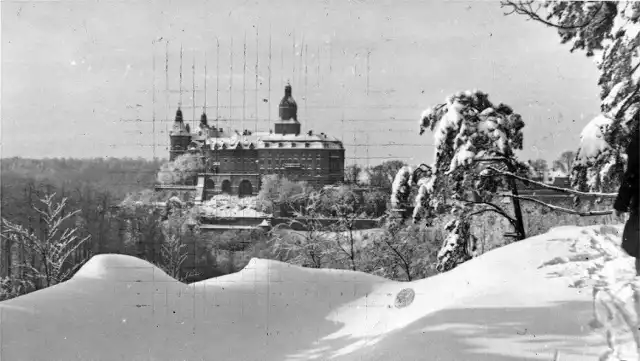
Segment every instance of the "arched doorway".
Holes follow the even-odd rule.
[[[251,182],[247,180],[244,180],[240,182],[238,189],[238,193],[239,197],[244,197],[253,195],[253,191]]]
[[[215,183],[212,178],[207,178],[205,181],[205,186],[204,193],[207,200],[209,200],[213,197],[215,189]]]
[[[205,189],[208,191],[213,191],[215,187],[215,183],[212,178],[207,178],[205,182]]]
[[[231,192],[231,183],[229,180],[225,180],[222,182],[221,189],[222,193],[225,193],[230,194]]]

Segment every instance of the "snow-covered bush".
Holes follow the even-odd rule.
[[[408,166],[404,166],[399,170],[394,179],[392,184],[391,205],[394,208],[398,208],[404,206],[408,202],[408,198],[412,181],[412,177],[413,171],[412,167]]]
[[[204,163],[200,155],[196,154],[184,154],[171,161],[162,165],[160,170],[159,170],[157,179],[160,184],[182,184],[195,178],[199,172],[204,172],[205,168]]]
[[[573,164],[572,177],[572,186],[577,189],[583,191],[609,192],[616,190],[620,183],[626,160],[624,149],[617,145],[612,145],[607,141],[606,136],[610,131],[613,123],[613,120],[603,115],[599,115],[590,121],[584,128],[581,134],[581,142]]]
[[[477,256],[477,240],[475,236],[470,233],[470,226],[466,219],[452,219],[445,227],[445,231],[447,231],[448,235],[437,255],[437,260],[436,269],[440,272],[444,272],[454,268],[459,264]]]

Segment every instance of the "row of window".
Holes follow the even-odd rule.
[[[261,152],[259,158],[274,158],[289,157],[312,158],[320,158],[323,153],[317,152],[310,152],[274,151],[264,151],[266,152]],[[255,153],[250,154],[253,156],[245,156],[240,153],[239,156],[231,156],[231,158],[239,158],[254,159],[256,158]],[[211,158],[228,158],[229,153],[223,154],[225,155],[220,154],[216,157],[215,153],[211,155]],[[328,156],[335,157],[340,157],[340,152],[331,152]]]
[[[319,156],[315,158],[309,157],[308,158],[304,156],[300,158],[296,157],[286,157],[264,158],[257,161],[262,164],[272,164],[281,163],[300,163],[309,164],[311,163],[315,165],[320,164],[321,160]],[[225,158],[221,160],[224,163],[240,163],[251,164],[256,163],[256,160],[252,158]],[[331,164],[338,163],[339,159],[333,159],[333,158],[329,160]],[[221,163],[218,161],[212,160],[212,162],[217,163]]]

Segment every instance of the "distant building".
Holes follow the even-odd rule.
[[[225,193],[243,196],[258,194],[261,176],[272,174],[281,175],[293,181],[305,181],[311,185],[319,187],[342,182],[344,178],[344,167],[345,151],[341,141],[324,133],[316,134],[311,131],[301,135],[301,125],[298,120],[297,105],[292,96],[292,87],[288,84],[279,106],[279,119],[275,124],[274,131],[254,133],[247,130],[226,134],[222,128],[210,127],[206,114],[202,114],[197,132],[192,132],[184,122],[181,109],[177,110],[175,119],[170,136],[171,141],[170,161],[187,152],[203,156],[207,170],[197,178],[197,187],[204,188],[203,194],[207,198],[215,194]]]

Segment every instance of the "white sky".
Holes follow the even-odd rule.
[[[423,109],[440,101],[455,91],[476,88],[489,92],[491,101],[508,103],[526,120],[524,159],[542,157],[553,161],[562,151],[577,148],[580,130],[599,110],[596,65],[582,53],[569,54],[568,47],[560,44],[555,31],[515,16],[504,17],[498,2],[360,1],[220,1],[117,1],[2,2],[2,156],[47,157],[153,157],[152,88],[156,83],[156,155],[167,158],[166,117],[172,118],[178,102],[180,43],[183,47],[183,104],[191,107],[192,65],[196,61],[196,116],[198,120],[204,100],[204,60],[207,53],[207,97],[209,120],[216,117],[216,36],[220,42],[219,115],[229,117],[229,48],[232,35],[234,45],[232,115],[235,126],[254,129],[257,97],[259,128],[268,128],[267,118],[275,119],[284,81],[291,80],[303,128],[326,132],[343,139],[350,162],[375,164],[385,156],[404,159],[412,163],[432,159],[431,135],[418,136],[418,117]],[[299,46],[303,38],[307,54],[307,76],[299,69],[305,58],[298,55],[293,73],[293,34]],[[174,90],[166,104],[165,57],[166,43],[152,44],[153,39],[169,40],[170,88]],[[259,94],[255,94],[256,24],[259,32]],[[243,45],[245,31],[247,38],[246,96],[243,100]],[[268,103],[268,65],[270,33],[272,38],[271,99]],[[193,117],[192,108],[183,106],[186,120]],[[120,119],[143,119],[143,122],[127,122]],[[367,76],[367,48],[371,51]],[[157,59],[155,76],[153,70],[153,56]]]

